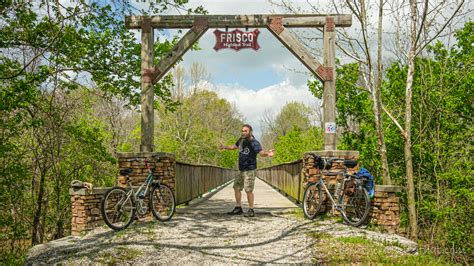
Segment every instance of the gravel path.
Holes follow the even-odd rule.
[[[178,211],[171,221],[164,223],[153,221],[136,222],[123,232],[115,233],[105,227],[98,228],[82,237],[68,237],[31,248],[28,257],[28,263],[92,263],[96,262],[109,263],[119,262],[173,264],[191,263],[206,264],[291,263],[311,263],[311,248],[315,240],[305,234],[310,227],[311,221],[299,219],[293,213],[298,207],[260,180],[256,185],[256,216],[252,218],[241,216],[231,216],[224,214],[234,206],[233,192],[231,184],[209,197],[201,199],[198,203]],[[247,210],[245,201],[243,207]]]
[[[230,216],[225,213],[233,208],[234,204],[232,184],[199,200],[185,208],[180,208],[170,222],[162,223],[152,220],[135,222],[126,230],[116,233],[104,226],[96,229],[81,237],[71,236],[31,248],[27,258],[27,264],[89,264],[93,263],[114,264],[120,263],[143,264],[220,264],[312,263],[320,261],[319,253],[324,252],[318,244],[319,239],[314,235],[327,234],[335,237],[346,236],[363,236],[385,245],[390,241],[402,253],[415,253],[417,247],[415,243],[396,235],[383,234],[336,223],[334,219],[310,221],[302,218],[301,210],[286,198],[261,181],[257,181],[255,190],[256,200],[256,216],[252,218],[241,216]],[[243,206],[245,211],[247,207],[245,202]]]

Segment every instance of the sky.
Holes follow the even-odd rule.
[[[261,137],[263,128],[261,122],[264,113],[272,113],[276,115],[285,104],[292,101],[302,102],[311,106],[319,105],[318,101],[310,92],[307,87],[307,81],[314,78],[303,64],[292,54],[265,28],[259,28],[258,42],[260,46],[260,50],[244,49],[237,51],[229,49],[214,50],[215,40],[214,29],[210,29],[199,39],[200,51],[189,51],[184,55],[180,64],[187,72],[193,63],[198,62],[204,65],[210,76],[208,89],[215,91],[218,95],[235,105],[239,111],[245,118],[244,122],[252,125],[254,129],[254,134],[257,138]],[[192,7],[203,5],[210,15],[225,14],[265,14],[280,13],[277,7],[271,5],[268,1],[262,0],[226,1],[218,0],[195,1],[191,0],[188,6]],[[256,28],[249,28],[250,32]],[[229,31],[234,29],[229,27]]]

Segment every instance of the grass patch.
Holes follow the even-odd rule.
[[[299,208],[296,208],[292,209],[292,210],[288,212],[288,216],[289,215],[295,218],[300,219],[306,219],[304,215],[303,209]]]
[[[347,237],[341,237],[337,239],[339,242],[347,244],[353,244],[355,245],[360,244],[365,245],[369,245],[373,244],[373,242],[364,237],[358,236],[351,236]]]
[[[99,263],[114,264],[116,264],[122,262],[128,262],[132,261],[142,255],[144,253],[140,250],[126,247],[118,247],[118,248],[110,250],[105,251],[100,254],[100,258],[98,260]]]
[[[392,242],[385,242],[381,244],[375,242],[363,236],[335,237],[326,233],[312,232],[307,234],[319,241],[312,247],[315,249],[312,261],[314,263],[349,264],[357,263],[364,264],[372,264],[421,265],[447,265],[447,260],[441,257],[437,257],[432,253],[426,250],[421,250],[416,254],[407,254],[399,251],[400,243]]]
[[[186,203],[182,203],[184,204],[180,204],[175,207],[176,209],[180,209],[185,208],[189,205],[186,205]]]
[[[330,234],[322,232],[308,232],[305,234],[313,238],[318,239],[328,239],[333,237]]]
[[[120,231],[115,231],[113,237],[115,239],[121,239],[125,238],[125,237],[127,233],[126,231],[128,230],[122,230]]]

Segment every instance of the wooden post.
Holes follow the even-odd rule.
[[[154,148],[154,107],[153,109],[154,101],[154,90],[152,82],[154,73],[153,69],[154,47],[154,36],[149,17],[144,19],[141,25],[142,32],[141,33],[141,107],[141,139],[140,152],[153,152]]]
[[[330,17],[326,17],[326,23],[324,27],[324,66],[325,74],[330,76],[333,78],[328,78],[324,80],[323,105],[324,129],[325,127],[324,142],[324,150],[336,150],[337,142],[335,130],[336,112],[336,101],[335,80],[336,76],[335,71],[335,29],[334,18],[329,16]],[[334,126],[334,132],[329,133],[327,127],[331,127]]]

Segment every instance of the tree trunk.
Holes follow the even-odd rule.
[[[34,215],[32,233],[32,245],[36,245],[40,243],[40,239],[38,237],[39,232],[40,220],[42,213],[42,208],[44,192],[45,181],[45,177],[46,173],[43,171],[41,171],[41,175],[40,179],[39,190],[36,206],[36,210]]]
[[[382,161],[383,179],[383,185],[391,185],[391,179],[389,170],[386,146],[383,133],[382,114],[383,110],[382,109],[381,86],[382,82],[382,28],[383,8],[383,4],[384,0],[380,0],[379,6],[378,29],[378,33],[377,40],[378,38],[377,61],[377,76],[375,86],[374,86],[372,95],[373,97],[373,109],[378,140],[377,144],[378,151]]]
[[[64,227],[63,216],[61,212],[61,200],[60,202],[61,196],[61,185],[59,180],[57,180],[56,183],[56,210],[57,214],[56,221],[56,233],[54,237],[54,239],[59,239],[63,237],[64,237]]]
[[[405,112],[405,143],[404,147],[406,171],[406,178],[408,206],[409,213],[410,235],[410,239],[416,240],[418,234],[417,217],[415,199],[415,194],[413,166],[411,144],[411,130],[412,108],[412,92],[414,75],[415,65],[416,39],[416,0],[410,0],[411,16],[411,46],[408,58],[408,69],[406,85]]]

